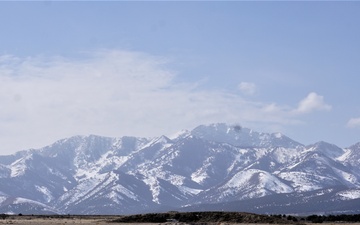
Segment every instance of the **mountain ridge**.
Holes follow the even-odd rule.
[[[278,197],[292,201],[302,201],[300,196],[307,201],[300,205],[305,208],[317,199],[313,192],[321,193],[327,190],[333,190],[326,204],[329,209],[340,209],[333,204],[346,205],[360,198],[360,142],[345,149],[322,141],[306,146],[280,133],[262,133],[238,126],[220,123],[199,126],[190,131],[182,131],[170,138],[165,136],[149,138],[130,137],[126,136],[117,138],[92,135],[84,136],[76,136],[60,140],[44,148],[22,151],[9,156],[0,156],[0,212],[23,213],[16,210],[21,209],[25,212],[33,212],[32,208],[42,212],[81,214],[132,214],[160,210],[166,208],[184,209],[199,205],[206,205],[210,208],[217,206],[217,211],[235,201],[240,204],[251,201],[257,203],[262,212],[268,213]],[[15,198],[25,199],[20,204],[9,200]],[[300,213],[305,210],[293,208],[291,213]],[[257,207],[248,209],[259,213]],[[355,207],[346,212],[359,210]],[[262,206],[260,199],[265,199]]]

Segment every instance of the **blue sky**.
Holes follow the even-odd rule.
[[[162,2],[155,2],[0,2],[0,154],[6,154],[25,149],[42,147],[59,139],[79,134],[83,135],[92,134],[117,137],[125,135],[150,137],[163,134],[170,135],[182,129],[191,129],[198,125],[219,122],[235,123],[262,132],[281,132],[304,144],[310,144],[322,140],[345,148],[360,141],[360,104],[359,100],[360,58],[360,2]]]

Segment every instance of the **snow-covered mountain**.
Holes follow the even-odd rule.
[[[0,213],[26,213],[115,214],[139,213],[173,209],[180,210],[245,210],[260,213],[291,213],[315,213],[319,212],[336,213],[350,213],[359,212],[360,192],[360,143],[343,149],[329,143],[319,142],[309,146],[305,146],[279,133],[261,133],[236,125],[212,124],[199,126],[190,131],[183,131],[172,137],[163,136],[149,139],[132,137],[113,138],[96,136],[77,136],[61,140],[41,149],[24,151],[8,156],[0,156]]]

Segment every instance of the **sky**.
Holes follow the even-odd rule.
[[[150,137],[173,134],[184,129],[192,129],[198,125],[222,122],[239,125],[261,132],[280,132],[306,145],[324,141],[343,147],[348,147],[360,141],[360,2],[258,1],[236,1],[226,2],[206,1],[106,2],[95,1],[87,2],[48,1],[24,2],[0,2],[0,155],[11,154],[21,150],[46,146],[58,140],[76,135],[87,135],[91,134],[113,137],[129,136]]]

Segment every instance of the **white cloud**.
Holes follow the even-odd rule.
[[[348,121],[347,126],[348,127],[352,128],[359,127],[360,127],[360,117],[356,118],[352,118]]]
[[[324,100],[324,97],[314,92],[310,92],[307,97],[300,101],[297,108],[294,112],[300,114],[309,113],[313,111],[322,110],[328,111],[332,109],[331,105],[326,104]]]
[[[30,57],[22,58],[11,56],[0,56],[0,144],[0,154],[6,154],[17,150],[42,147],[59,139],[79,134],[95,134],[109,136],[121,136],[125,135],[150,137],[165,134],[170,134],[181,129],[190,129],[200,124],[219,122],[238,123],[255,129],[265,127],[277,127],[301,123],[292,113],[289,107],[250,101],[229,92],[218,90],[205,90],[190,83],[179,83],[175,81],[175,74],[166,68],[168,64],[166,59],[138,52],[104,50],[86,54],[82,58],[45,57]],[[317,109],[328,109],[321,96],[312,93],[299,104],[298,111],[307,112]]]
[[[248,82],[241,82],[238,86],[239,89],[243,94],[248,95],[254,95],[256,93],[257,89],[256,85],[254,83]]]

